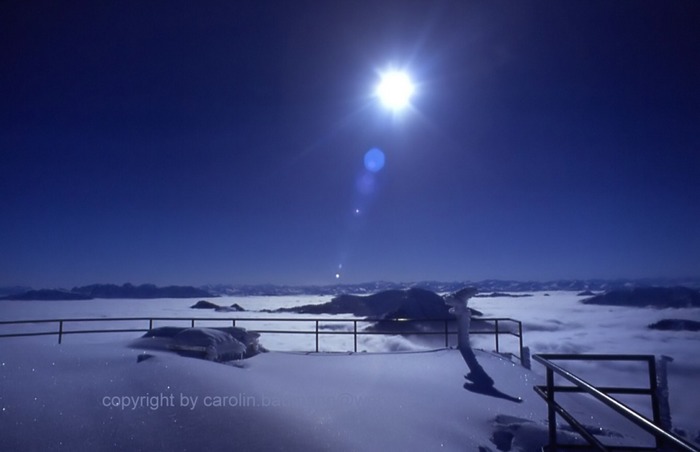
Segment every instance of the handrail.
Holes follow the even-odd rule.
[[[58,330],[35,332],[0,334],[0,338],[33,336],[58,335],[58,344],[62,344],[63,336],[70,334],[146,332],[152,329],[155,321],[172,321],[189,322],[190,326],[194,327],[197,321],[209,321],[230,322],[233,327],[239,322],[313,322],[314,330],[253,329],[259,333],[302,334],[315,334],[315,351],[319,352],[319,335],[353,335],[354,340],[353,351],[357,352],[357,337],[364,335],[406,334],[411,335],[445,335],[445,347],[449,347],[449,336],[458,333],[448,328],[455,319],[396,319],[362,318],[332,319],[315,317],[311,318],[242,317],[120,317],[102,318],[71,318],[0,321],[0,325],[13,325],[58,323]],[[511,318],[478,318],[483,321],[494,322],[494,331],[475,330],[469,334],[493,334],[495,338],[496,352],[500,352],[499,335],[511,335],[519,338],[519,353],[516,357],[522,361],[523,352],[522,327],[522,322]],[[444,323],[444,329],[432,331],[383,331],[379,330],[367,331],[358,330],[357,322],[368,323],[383,322],[379,325],[394,324],[405,325],[411,323]],[[66,330],[65,326],[72,323],[101,322],[147,322],[148,328],[97,329],[81,330]],[[328,322],[354,323],[352,331],[324,331],[319,324]],[[505,329],[498,325],[502,322],[511,322],[518,326],[514,332],[511,328]]]
[[[655,359],[653,355],[609,355],[593,354],[589,355],[561,354],[535,354],[533,359],[545,366],[547,371],[547,382],[546,387],[535,385],[534,390],[548,403],[549,441],[549,448],[557,450],[556,421],[556,413],[560,414],[564,419],[592,445],[601,450],[612,450],[617,448],[610,446],[605,446],[584,429],[573,417],[556,402],[554,396],[556,392],[586,392],[655,437],[656,441],[656,448],[635,448],[639,450],[656,450],[661,447],[672,447],[678,450],[700,452],[696,447],[674,434],[665,430],[657,425],[660,418],[658,404]],[[649,388],[598,388],[556,364],[552,360],[642,361],[647,362],[649,373]],[[641,394],[650,395],[652,403],[653,422],[609,395],[610,393],[631,394]],[[554,372],[572,383],[576,386],[554,386]]]

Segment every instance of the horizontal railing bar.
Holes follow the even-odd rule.
[[[263,330],[257,329],[253,332],[260,333],[268,333],[291,334],[311,334],[315,335],[316,333],[315,331],[299,330]],[[332,333],[328,332],[330,333],[325,333],[326,334],[346,334],[344,333]],[[319,334],[324,334],[324,333],[320,333],[319,331]]]
[[[329,331],[319,330],[317,334],[330,335],[388,335],[401,333],[415,335],[439,335],[444,336],[444,331],[427,332],[423,331],[404,331],[400,332],[394,331],[359,331],[355,333],[354,331]],[[5,337],[13,337],[35,335],[55,335],[60,333],[57,331],[44,331],[46,332],[24,333],[0,334],[0,338]],[[316,330],[265,330],[255,329],[255,332],[299,333],[312,334],[316,334]],[[89,332],[101,332],[122,331],[119,329],[103,329],[101,330],[63,330],[62,334]],[[130,329],[124,331],[143,332],[151,331],[147,328],[143,329]],[[449,331],[448,335],[454,335],[459,334],[455,331]],[[484,332],[479,333],[480,334],[489,334]]]
[[[611,452],[617,451],[626,452],[660,452],[656,447],[630,446],[607,446],[607,450]],[[560,451],[581,450],[587,452],[591,450],[591,445],[567,444],[557,444],[557,450]],[[545,446],[542,451],[547,451],[552,450]]]
[[[74,330],[62,331],[62,335],[72,334],[107,333],[113,333],[136,332],[146,332],[150,330],[146,329],[107,329],[105,330]],[[57,334],[59,333],[54,333]]]
[[[108,333],[131,332],[145,332],[150,331],[147,329],[105,329],[101,330],[71,330],[59,332],[55,331],[24,333],[0,334],[0,338],[19,337],[33,336],[56,335],[78,334],[89,333]]]
[[[596,386],[597,389],[604,393],[609,394],[613,393],[617,394],[636,395],[650,395],[654,392],[649,388],[637,388],[615,387],[602,387]],[[576,386],[554,386],[555,392],[570,393],[581,393],[586,391]],[[547,386],[541,385],[540,388],[544,390]]]
[[[470,335],[475,334],[489,334],[491,335],[496,334],[496,330],[488,331],[471,331],[470,329]],[[511,335],[517,337],[520,335],[515,332],[500,330],[499,328],[498,334],[501,335]]]
[[[420,335],[439,335],[444,336],[445,332],[441,331],[360,331],[356,332],[352,331],[327,331],[319,330],[317,334],[334,335],[388,335],[401,333],[405,334]],[[25,333],[0,334],[0,337],[13,337],[31,335],[45,335],[58,334],[58,331],[45,331],[47,332]],[[316,334],[316,330],[264,330],[256,329],[253,331],[261,332],[296,333]],[[63,330],[62,334],[86,332],[99,332],[122,331],[119,329],[104,329],[102,330]],[[123,331],[143,332],[151,331],[147,328],[143,329],[131,329]],[[458,331],[449,331],[447,335],[457,335]],[[471,334],[492,334],[494,333],[482,332],[470,333]],[[500,333],[504,335],[509,333]]]
[[[532,355],[534,359],[546,367],[577,386],[581,387],[584,391],[614,410],[649,433],[682,449],[687,451],[698,452],[699,450],[681,438],[664,430],[640,414],[613,398],[600,391],[586,381],[548,360],[545,355],[538,355]],[[645,360],[650,356],[653,360],[653,355],[620,355],[620,360],[633,361],[635,356],[640,360]],[[587,356],[593,356],[595,360],[602,356],[604,360],[612,360],[612,355],[581,355],[583,360]],[[553,359],[569,359],[557,357],[563,355],[548,355],[556,357]]]
[[[658,448],[654,447],[630,446],[613,446],[609,445],[605,447],[610,451],[618,451],[631,452],[635,451],[646,452],[658,452]],[[578,444],[558,444],[557,447],[558,450],[581,450],[586,452],[590,451],[590,445]],[[548,446],[544,446],[543,451],[547,452],[551,450]]]
[[[633,446],[607,446],[607,449],[612,452],[613,451],[618,451],[631,452],[635,451],[646,452],[657,452],[660,450],[655,447]],[[564,447],[563,445],[559,447]]]
[[[352,331],[329,331],[319,330],[318,332],[314,330],[267,330],[255,329],[254,331],[260,333],[303,333],[308,334],[331,335],[387,335],[396,334],[397,332],[367,331],[360,331],[356,332]],[[439,335],[444,336],[444,332],[403,332],[404,334],[419,335]]]
[[[320,330],[317,334],[322,335],[384,335],[395,334],[395,332],[370,331],[372,332],[359,331],[356,333],[352,331],[326,331]],[[64,330],[59,334],[70,334],[98,332],[146,332],[151,331],[147,328],[143,329],[112,329],[90,330]],[[37,336],[42,335],[58,335],[60,331],[44,331],[40,332],[20,333],[4,334],[0,334],[0,338],[7,337]],[[316,330],[266,330],[254,329],[255,332],[264,333],[291,333],[316,334]],[[405,333],[419,335],[444,335],[444,332],[403,332]],[[451,332],[447,334],[458,334],[455,332]]]
[[[1,334],[0,333],[0,338],[22,337],[32,336],[53,335],[57,335],[60,333],[57,331],[47,331],[43,332],[39,332],[23,333]]]
[[[654,355],[630,355],[622,354],[618,355],[614,354],[538,354],[536,355],[548,361],[561,360],[579,360],[588,361],[592,360],[605,361],[654,361]]]
[[[39,323],[50,323],[59,322],[62,320],[60,319],[39,319],[35,320],[26,320],[4,321],[0,321],[0,325],[7,324],[18,324]]]
[[[48,319],[24,320],[0,321],[0,325],[9,324],[42,323],[60,322],[123,321],[174,320],[189,321],[193,320],[198,321],[228,321],[232,320],[241,321],[264,321],[268,320],[281,321],[289,321],[296,322],[300,321],[321,322],[378,322],[382,321],[387,322],[456,322],[455,318],[425,319],[406,319],[402,318],[394,319],[370,318],[351,318],[347,319],[327,318],[296,318],[254,317],[151,317],[106,317],[102,318],[70,318]],[[474,318],[474,320],[493,321],[510,321],[516,323],[521,323],[520,321],[510,318]]]
[[[105,329],[101,330],[63,330],[60,334],[100,333],[121,332],[146,332],[151,331],[148,329]],[[380,335],[392,334],[395,332],[367,332],[359,331],[355,333],[351,331],[319,331],[318,335]],[[0,334],[0,338],[51,335],[58,335],[59,331],[46,331],[42,332],[22,333],[4,334]],[[315,330],[264,330],[256,329],[255,332],[260,333],[300,334],[316,334]],[[438,335],[444,335],[444,332],[417,332],[409,334]]]
[[[425,320],[421,319],[331,319],[305,318],[221,318],[199,317],[188,318],[178,317],[117,317],[113,318],[79,318],[5,321],[0,321],[0,325],[44,323],[65,323],[108,322],[146,321],[150,322],[159,321],[179,321],[183,322],[200,321],[207,321],[230,322],[232,319],[236,321],[261,322],[269,321],[274,322],[343,322],[347,323],[362,322],[370,323],[382,321],[391,323],[418,322],[438,322],[453,321],[453,319],[429,319]],[[470,331],[470,334],[493,334],[495,330]],[[520,335],[515,332],[506,330],[500,330],[498,334],[509,334],[517,337]],[[457,334],[457,331],[449,331],[448,334]],[[494,319],[489,320],[506,320],[517,321],[510,319]],[[386,335],[394,332],[382,332]],[[438,334],[444,334],[443,330]]]

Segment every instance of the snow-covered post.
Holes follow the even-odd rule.
[[[531,369],[531,353],[529,347],[526,346],[522,348],[522,350],[521,363],[523,367],[527,369]]]
[[[466,287],[453,294],[445,296],[445,303],[451,307],[449,312],[456,317],[458,329],[458,348],[470,370],[466,377],[468,379],[480,386],[493,386],[494,382],[483,369],[478,362],[470,344],[469,334],[471,318],[471,312],[467,305],[468,300],[477,293],[477,289],[473,287]]]
[[[656,360],[657,370],[657,394],[659,406],[659,411],[661,427],[669,431],[672,429],[672,420],[670,411],[667,366],[668,362],[672,362],[673,358],[663,355]]]

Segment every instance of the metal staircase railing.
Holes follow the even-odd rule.
[[[655,357],[651,355],[568,354],[535,354],[532,358],[546,367],[546,386],[535,386],[534,391],[545,400],[548,406],[549,442],[546,450],[569,450],[580,449],[580,446],[558,444],[557,438],[556,415],[560,416],[594,448],[601,451],[624,450],[644,450],[648,451],[669,450],[700,452],[698,448],[676,435],[660,427],[660,418]],[[606,446],[558,403],[555,398],[555,393],[587,393],[611,409],[617,412],[654,437],[656,443],[654,447]],[[649,388],[609,387],[596,387],[553,362],[558,360],[577,361],[639,361],[648,363]],[[626,394],[647,395],[651,398],[653,420],[649,419],[610,396],[609,394]],[[555,373],[574,385],[560,386],[554,384]]]

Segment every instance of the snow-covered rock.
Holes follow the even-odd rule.
[[[148,332],[140,339],[131,344],[133,348],[165,349],[174,351],[186,356],[200,357],[213,361],[224,361],[248,358],[266,350],[258,342],[259,334],[238,327],[216,328],[205,328],[201,327],[191,328],[169,327],[160,327]]]
[[[171,349],[186,354],[192,354],[198,356],[203,354],[205,358],[211,361],[217,361],[231,359],[242,358],[246,351],[246,346],[242,343],[226,332],[209,328],[188,328],[176,334],[170,346]]]

